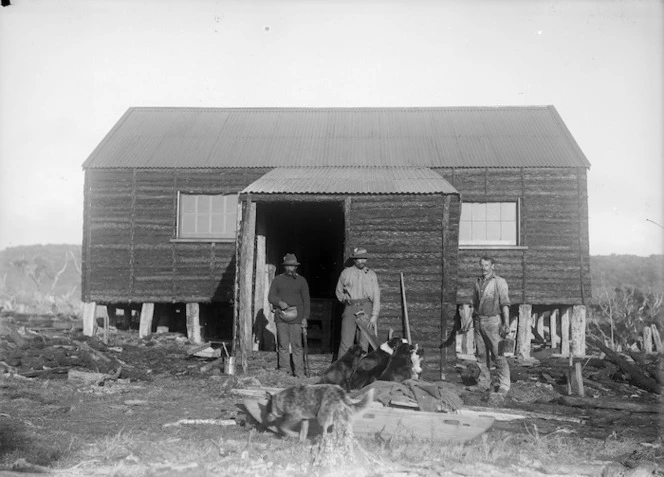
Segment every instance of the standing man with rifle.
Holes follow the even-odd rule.
[[[336,298],[345,305],[342,317],[340,346],[337,355],[340,359],[355,342],[357,331],[361,330],[358,342],[365,352],[370,343],[375,350],[378,346],[376,336],[378,315],[380,311],[380,290],[376,273],[365,265],[369,254],[365,248],[355,248],[351,256],[354,261],[354,265],[343,270],[339,278],[336,288]]]
[[[303,338],[306,339],[306,330],[310,313],[310,297],[308,284],[305,278],[297,273],[297,268],[300,264],[294,254],[288,252],[283,259],[284,272],[276,276],[272,282],[267,298],[275,310],[275,320],[277,332],[278,370],[291,374],[291,361],[289,351],[289,344],[292,352],[293,376],[302,377],[305,373],[307,365],[307,356],[303,357]]]

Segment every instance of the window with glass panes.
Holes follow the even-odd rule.
[[[492,202],[488,203],[474,202],[463,202],[461,210],[459,241],[459,245],[480,245],[513,246],[518,245],[518,202]]]
[[[178,238],[205,239],[227,239],[235,237],[237,214],[237,195],[197,195],[180,193],[179,198]]]

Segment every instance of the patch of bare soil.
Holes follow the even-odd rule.
[[[311,377],[299,379],[276,372],[276,354],[265,352],[251,353],[246,371],[238,366],[237,375],[223,375],[223,365],[209,366],[213,358],[199,358],[190,353],[196,347],[180,334],[167,333],[140,340],[135,331],[111,331],[108,345],[98,338],[84,337],[73,320],[70,327],[26,327],[6,314],[0,325],[0,475],[41,471],[63,475],[165,476],[270,475],[453,476],[466,475],[506,476],[511,475],[663,475],[662,421],[661,400],[657,394],[641,390],[615,368],[610,373],[600,361],[586,363],[583,376],[596,384],[585,388],[586,398],[567,395],[567,368],[564,360],[543,356],[527,365],[512,362],[513,386],[507,397],[499,400],[465,390],[476,372],[472,362],[461,362],[447,371],[449,392],[459,395],[467,412],[494,413],[498,418],[486,434],[464,444],[443,444],[415,438],[405,439],[382,435],[353,440],[353,450],[332,467],[316,467],[323,446],[318,440],[304,444],[266,431],[243,412],[241,389],[281,388],[317,380],[316,376],[330,364],[331,355],[311,355]]]

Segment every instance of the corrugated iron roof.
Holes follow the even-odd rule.
[[[378,108],[266,108],[262,109],[204,108],[130,108],[85,161],[83,168],[213,168],[280,167],[590,167],[589,163],[553,106],[529,106],[522,107]]]
[[[244,189],[242,193],[263,194],[421,194],[458,194],[457,190],[439,174],[427,168],[388,168],[384,167],[374,168],[359,167],[353,168],[327,167],[304,167],[302,168],[276,168],[266,174]]]

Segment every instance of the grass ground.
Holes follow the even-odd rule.
[[[416,436],[376,436],[356,439],[354,455],[344,456],[333,469],[314,466],[319,447],[317,441],[302,443],[265,431],[243,413],[239,405],[242,400],[231,390],[249,386],[287,387],[304,381],[274,372],[274,353],[253,353],[247,372],[230,377],[215,370],[211,375],[198,372],[204,362],[187,356],[186,347],[173,340],[138,340],[135,333],[113,335],[107,347],[93,339],[88,344],[122,360],[131,377],[105,381],[104,385],[75,383],[64,374],[52,374],[30,379],[8,373],[0,374],[0,475],[11,475],[14,470],[43,471],[70,476],[163,477],[232,475],[254,476],[356,475],[361,476],[463,476],[562,475],[625,476],[637,471],[652,475],[663,475],[664,450],[655,415],[649,427],[643,416],[635,415],[613,426],[608,416],[590,413],[584,424],[528,418],[508,428],[497,421],[489,431],[463,445],[427,441]],[[30,362],[67,350],[68,355],[57,358],[79,366],[92,363],[79,360],[82,348],[69,345],[81,339],[78,335],[61,340],[36,339],[22,348],[0,345],[0,361],[20,362],[20,356],[30,357]],[[513,374],[524,379],[513,384],[515,397],[541,392],[542,387],[530,382],[521,369]],[[330,355],[311,356],[313,375],[329,366]],[[183,419],[212,420],[216,423],[176,424]],[[463,396],[466,403],[472,396]]]

